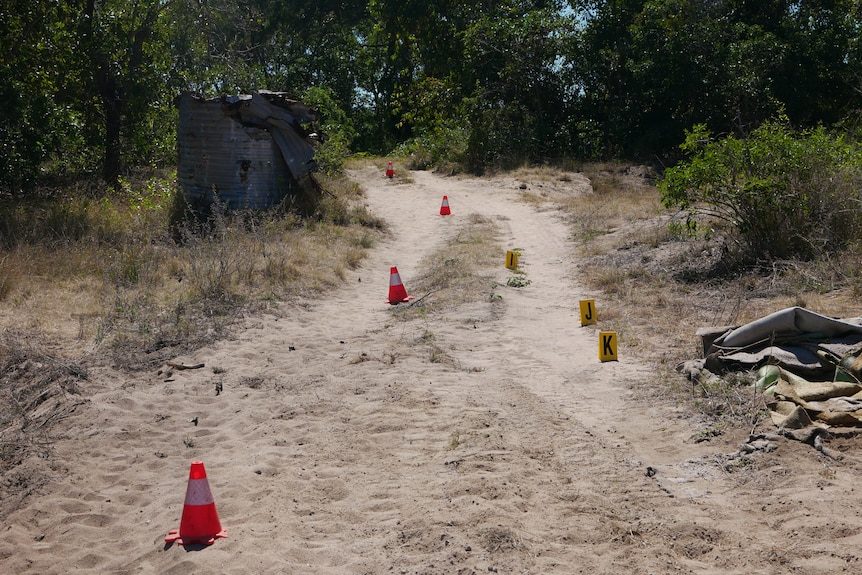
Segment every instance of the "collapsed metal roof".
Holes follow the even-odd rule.
[[[316,119],[314,112],[307,106],[295,100],[288,99],[285,93],[264,91],[260,91],[251,95],[241,95],[224,98],[225,108],[229,115],[235,115],[244,125],[260,127],[268,130],[275,140],[294,179],[298,181],[314,168],[313,156],[314,152],[308,133],[303,126],[313,123]]]

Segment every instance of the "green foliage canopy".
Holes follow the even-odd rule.
[[[477,172],[487,166],[575,158],[619,157],[674,161],[686,127],[704,123],[712,133],[745,136],[782,111],[797,128],[857,124],[862,103],[862,0],[752,2],[735,0],[520,0],[451,2],[443,0],[298,0],[288,3],[272,0],[9,0],[0,7],[0,93],[5,101],[0,111],[0,185],[5,191],[31,188],[40,174],[99,173],[112,184],[132,166],[173,163],[176,120],[173,99],[185,89],[212,96],[268,89],[304,96],[311,88],[326,94],[326,116],[345,122],[346,140],[353,150],[385,154],[397,148],[427,155],[428,161],[454,160]]]
[[[746,254],[755,259],[811,258],[827,254],[858,240],[862,231],[862,147],[840,135],[833,135],[821,127],[796,132],[780,121],[770,121],[755,129],[748,138],[728,137],[714,140],[703,124],[688,132],[682,148],[689,158],[668,171],[659,185],[664,204],[688,210],[690,226],[694,227],[700,214],[725,221],[736,231]]]

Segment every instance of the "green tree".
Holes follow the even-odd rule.
[[[744,135],[783,110],[796,126],[816,126],[820,121],[831,125],[862,105],[855,73],[859,70],[860,0],[814,0],[806,2],[729,0],[598,0],[583,3],[583,27],[567,41],[567,60],[572,63],[572,83],[580,96],[575,103],[576,130],[600,134],[597,154],[647,157],[672,153],[686,126],[705,122],[714,132]]]
[[[74,14],[66,4],[44,1],[11,0],[0,6],[0,21],[4,22],[0,30],[0,97],[4,105],[0,109],[0,185],[16,191],[31,186],[45,160],[62,155],[68,156],[78,149],[81,119],[74,109],[74,101],[68,90],[67,75],[73,56],[74,31],[68,26]]]
[[[344,159],[349,155],[351,142],[356,136],[356,132],[348,115],[341,107],[330,91],[324,88],[311,87],[304,93],[302,101],[313,108],[316,112],[319,124],[324,135],[323,141],[317,148],[315,152],[315,159],[321,172],[331,174],[341,171]]]
[[[148,107],[164,95],[159,88],[164,85],[161,79],[164,48],[157,33],[161,31],[160,22],[172,4],[172,0],[83,0],[77,23],[80,59],[77,66],[82,91],[78,104],[95,132],[98,119],[102,119],[99,134],[101,140],[103,177],[108,184],[116,185],[122,170],[124,154],[138,161],[134,148],[129,142],[134,140],[134,131],[144,123]]]
[[[631,142],[636,134],[637,105],[634,96],[636,89],[629,63],[634,58],[631,25],[642,8],[644,0],[589,0],[577,4],[576,11],[581,17],[580,26],[563,40],[567,67],[567,76],[573,95],[569,129],[577,140],[587,143],[581,150],[584,155],[620,157],[629,153],[627,142]]]
[[[558,60],[562,49],[560,27],[562,20],[558,7],[552,3],[540,2],[532,4],[513,2],[500,7],[499,12],[476,20],[464,33],[465,86],[473,86],[464,107],[465,116],[469,120],[471,131],[466,152],[468,165],[474,171],[490,164],[509,165],[523,161],[550,161],[561,153],[557,136],[565,114],[565,92],[561,79]]]
[[[99,172],[111,183],[127,167],[172,160],[176,113],[172,103],[176,95],[187,89],[209,96],[270,88],[300,97],[310,89],[323,90],[328,110],[342,110],[355,132],[352,149],[386,153],[407,141],[410,150],[424,148],[435,161],[452,155],[476,171],[489,164],[550,160],[563,155],[644,157],[674,155],[686,127],[704,122],[712,132],[744,135],[783,109],[795,125],[811,127],[845,120],[862,107],[860,0],[751,1],[747,0],[521,0],[452,2],[448,0],[299,0],[289,3],[273,0],[35,0],[8,0],[0,9],[0,94],[5,98],[0,120],[2,147],[0,185],[22,188],[43,172]]]
[[[810,0],[790,4],[782,17],[780,33],[786,52],[776,84],[776,95],[783,104],[789,117],[798,125],[812,126],[822,123],[830,125],[843,119],[849,111],[862,107],[862,95],[859,91],[858,75],[862,69],[862,60],[858,51],[862,32],[862,3],[858,0]]]

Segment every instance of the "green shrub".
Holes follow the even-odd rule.
[[[698,215],[710,216],[729,223],[734,230],[742,251],[757,260],[770,260],[794,258],[811,259],[837,250],[859,237],[862,226],[862,210],[859,202],[862,183],[862,152],[857,144],[821,128],[797,132],[782,122],[771,122],[763,125],[744,139],[732,137],[713,139],[702,124],[689,131],[681,148],[690,158],[669,170],[658,184],[664,206],[687,209],[689,226],[695,228]]]

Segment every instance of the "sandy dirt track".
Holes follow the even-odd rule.
[[[650,382],[656,371],[619,347],[619,362],[598,361],[598,331],[623,327],[601,322],[601,298],[580,288],[570,231],[554,207],[536,208],[521,201],[518,180],[445,177],[425,172],[410,173],[410,181],[390,180],[371,166],[351,172],[366,191],[369,210],[390,222],[392,233],[339,288],[320,300],[286,302],[270,315],[248,318],[235,337],[176,360],[205,368],[128,376],[106,368],[94,369],[86,383],[90,401],[61,423],[53,453],[51,482],[34,490],[0,527],[0,573],[462,574],[473,573],[552,574],[688,573],[709,574],[862,573],[862,499],[856,490],[860,467],[853,438],[831,444],[846,456],[837,462],[798,442],[777,442],[747,463],[729,457],[745,439],[744,431],[699,443],[684,410],[646,401],[636,390]],[[395,322],[387,298],[390,266],[396,266],[408,290],[422,258],[445,245],[472,213],[492,219],[500,229],[500,267],[492,272],[503,300],[464,304],[442,317]],[[190,462],[203,460],[226,538],[209,547],[164,545],[165,534],[179,527]],[[531,283],[523,288],[506,287],[505,249],[521,248],[521,265]],[[596,297],[599,325],[580,327],[578,301]],[[429,335],[451,361],[433,362],[425,342]],[[571,193],[587,193],[589,182],[573,174]],[[448,196],[453,216],[438,216],[442,195]]]

